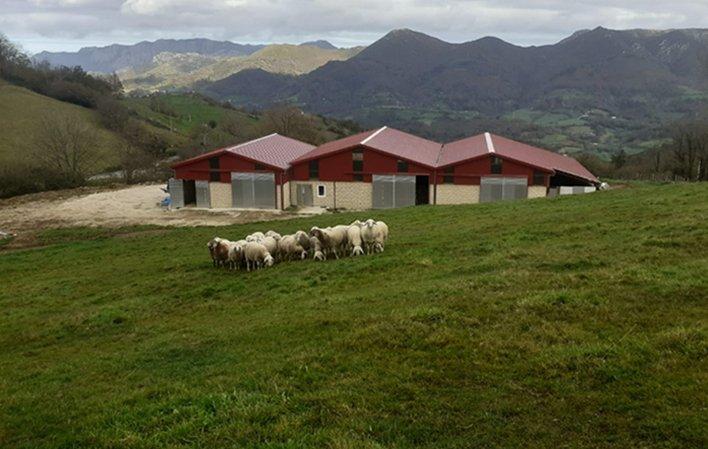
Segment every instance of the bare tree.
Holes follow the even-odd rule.
[[[317,130],[312,118],[303,113],[299,108],[291,105],[278,105],[263,112],[262,121],[262,129],[264,133],[271,133],[275,132],[282,135],[314,143],[318,140]]]
[[[79,185],[85,182],[88,175],[95,166],[99,141],[97,134],[89,125],[74,117],[60,116],[47,116],[41,119],[41,131],[35,139],[34,156],[44,167],[59,174],[67,180],[70,184]]]
[[[704,126],[697,124],[681,125],[674,136],[672,145],[673,161],[673,175],[689,181],[699,181],[706,180],[706,169],[705,165],[708,160],[708,129]]]

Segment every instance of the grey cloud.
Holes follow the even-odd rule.
[[[387,2],[364,0],[346,2],[315,0],[3,0],[3,13],[0,17],[0,31],[36,50],[40,42],[47,44],[74,42],[74,46],[95,42],[116,42],[129,43],[167,37],[180,38],[197,36],[245,42],[298,42],[315,38],[324,38],[344,45],[367,44],[391,29],[407,27],[428,33],[449,41],[460,42],[488,35],[494,35],[521,45],[553,43],[576,30],[600,25],[611,28],[678,28],[707,26],[708,4],[705,0],[676,0],[669,2],[642,0],[613,1],[609,0],[510,0],[503,2],[487,0],[454,0],[450,1],[398,0]]]

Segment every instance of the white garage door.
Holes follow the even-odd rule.
[[[233,206],[237,208],[249,208],[272,209],[276,208],[275,189],[275,181],[273,173],[259,173],[231,172],[232,186],[232,196]]]
[[[372,204],[374,209],[392,208],[410,206],[415,205],[416,193],[416,187],[415,176],[401,175],[372,175]]]
[[[527,198],[527,178],[523,177],[512,178],[496,177],[482,177],[480,184],[480,202],[489,202]]]

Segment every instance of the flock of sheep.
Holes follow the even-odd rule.
[[[255,232],[238,241],[231,241],[216,237],[207,244],[214,266],[223,266],[232,269],[255,269],[272,266],[276,261],[291,260],[305,260],[309,255],[316,260],[325,260],[333,254],[336,259],[349,253],[353,256],[382,252],[389,234],[388,226],[382,221],[370,219],[363,222],[357,220],[348,225],[340,225],[324,228],[312,227],[309,234],[301,230],[289,235],[283,235],[271,230],[265,233]]]

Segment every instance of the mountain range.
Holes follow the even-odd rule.
[[[333,61],[303,76],[290,76],[258,70],[246,70],[201,87],[204,92],[216,98],[256,107],[284,101],[294,101],[308,111],[337,117],[354,119],[366,126],[386,123],[437,138],[459,137],[490,126],[519,138],[528,133],[529,139],[552,148],[569,152],[588,150],[609,153],[623,149],[629,152],[639,152],[666,136],[658,130],[666,124],[696,112],[707,104],[708,29],[664,30],[612,30],[599,27],[592,30],[582,30],[555,44],[535,47],[520,47],[493,37],[457,44],[405,29],[392,31],[347,61]]]

